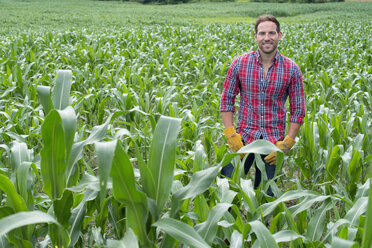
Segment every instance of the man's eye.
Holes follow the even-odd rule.
[[[271,35],[275,35],[277,33],[273,31],[268,33]]]

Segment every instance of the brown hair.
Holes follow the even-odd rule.
[[[266,21],[270,21],[276,24],[277,28],[276,30],[279,34],[280,30],[280,24],[278,20],[272,15],[268,14],[264,14],[264,15],[259,16],[256,21],[255,28],[255,33],[257,33],[257,28],[259,24]]]

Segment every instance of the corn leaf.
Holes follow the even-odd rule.
[[[284,231],[280,231],[274,234],[273,235],[274,240],[275,238],[276,243],[286,242],[290,242],[300,238],[304,240],[306,240],[307,239],[303,236],[298,234],[292,230],[282,230]]]
[[[28,149],[27,150],[27,145],[26,143],[14,142],[10,150],[10,161],[11,167],[13,171],[16,171],[19,166],[24,162],[28,162],[30,161],[30,157],[29,155],[30,153]]]
[[[66,186],[66,182],[68,162],[69,155],[71,151],[76,125],[76,117],[75,112],[72,107],[69,107],[64,110],[58,111],[53,109],[46,118],[42,126],[43,148],[41,151],[41,173],[44,184],[43,188],[46,194],[53,200],[60,198]]]
[[[0,190],[6,194],[7,195],[6,202],[7,200],[7,205],[12,208],[14,212],[16,212],[27,211],[27,207],[25,203],[23,198],[17,193],[12,183],[9,179],[9,178],[1,174],[0,175]]]
[[[137,189],[134,175],[134,171],[131,163],[129,160],[128,156],[121,147],[121,143],[122,142],[118,141],[114,152],[112,161],[112,166],[110,174],[112,178],[113,186],[113,194],[116,199],[126,205],[126,219],[127,228],[132,228],[136,235],[139,237],[141,244],[145,244],[148,242],[146,232],[146,223],[148,215],[148,207],[146,194],[142,192]]]
[[[195,229],[204,240],[209,243],[212,243],[215,237],[217,232],[218,226],[217,224],[231,205],[232,204],[224,203],[218,203],[217,205],[213,207],[209,213],[207,220],[204,222],[195,226]]]
[[[325,223],[326,214],[328,210],[332,208],[332,203],[328,201],[328,204],[325,203],[315,211],[309,222],[308,227],[306,234],[306,237],[311,241],[315,241],[319,240],[323,232]]]
[[[281,151],[280,149],[270,142],[266,140],[256,140],[241,148],[238,152],[239,153],[246,153],[265,154],[269,154],[272,152],[277,151]]]
[[[255,233],[257,237],[257,241],[255,243],[258,241],[259,243],[259,247],[269,247],[271,248],[278,247],[278,246],[274,238],[271,234],[269,230],[264,226],[262,222],[256,220],[256,221],[249,222],[249,224],[251,227],[252,232],[254,232]]]
[[[279,198],[274,201],[267,203],[263,204],[262,207],[263,212],[263,216],[266,216],[273,212],[273,211],[279,203],[285,202],[286,201],[308,196],[309,197],[315,197],[319,196],[319,193],[307,190],[291,190],[293,191],[289,191],[284,194]]]
[[[89,137],[86,139],[80,142],[75,143],[72,148],[67,171],[68,186],[71,187],[75,185],[77,179],[75,178],[78,173],[76,173],[77,169],[75,166],[78,161],[82,158],[82,154],[84,146],[97,142],[103,139],[107,131],[113,115],[110,115],[104,124],[98,126],[94,126],[90,133]]]
[[[95,143],[97,152],[98,166],[99,170],[100,190],[100,200],[101,204],[103,203],[105,196],[106,198],[107,183],[110,173],[112,165],[113,155],[116,148],[117,143],[116,139],[115,141],[107,142],[97,142]]]
[[[370,166],[369,173],[369,189],[368,204],[365,224],[364,229],[363,237],[361,247],[364,248],[368,248],[372,246],[372,235],[370,235],[372,232],[372,187],[372,166]]]
[[[145,190],[149,196],[155,200],[155,201],[160,212],[168,199],[172,187],[175,164],[176,140],[180,126],[181,120],[179,119],[162,116],[159,120],[155,130],[151,146],[150,152],[149,167],[155,183],[155,188],[145,188]]]
[[[359,248],[359,246],[357,242],[352,241],[343,239],[338,237],[335,237],[332,239],[331,248]]]
[[[230,246],[228,247],[233,248],[239,248],[243,247],[243,237],[241,233],[238,232],[240,231],[234,230],[231,236],[230,242]]]
[[[39,85],[38,87],[37,85],[37,90],[39,97],[40,102],[44,110],[44,114],[46,117],[53,108],[54,110],[53,103],[51,97],[51,89],[49,86],[45,86]]]
[[[61,240],[64,247],[67,247],[70,241],[67,233],[60,225],[57,220],[48,214],[44,213],[40,211],[32,211],[28,212],[20,212],[0,219],[0,236],[4,235],[13,230],[17,228],[33,224],[44,223],[53,223],[62,228],[58,231],[60,231],[58,235]]]
[[[138,242],[137,238],[133,232],[132,229],[129,229],[121,240],[108,240],[107,243],[107,248],[139,248]]]
[[[361,197],[355,202],[353,206],[346,214],[344,218],[345,219],[350,221],[351,225],[355,225],[356,227],[359,223],[359,217],[367,211],[368,201],[368,197]]]
[[[216,166],[200,171],[196,172],[192,177],[188,185],[180,189],[173,195],[172,200],[171,216],[177,212],[180,205],[181,201],[190,198],[192,198],[202,193],[206,190],[208,189],[208,188],[216,177],[217,177],[220,166]]]
[[[178,240],[182,243],[191,247],[200,248],[208,248],[210,247],[196,231],[190,226],[185,223],[175,219],[167,218],[163,218],[152,224],[155,226],[159,228],[159,229],[173,237],[174,239]]]
[[[52,94],[52,98],[53,104],[55,109],[60,110],[62,110],[69,106],[70,91],[72,83],[72,71],[70,70],[59,70],[57,73],[57,77],[55,86],[54,86]]]

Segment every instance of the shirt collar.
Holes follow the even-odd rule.
[[[255,54],[257,61],[258,62],[262,64],[262,62],[258,49],[255,51]],[[279,54],[278,50],[274,58],[273,63],[273,64],[277,61],[279,60],[280,52]]]

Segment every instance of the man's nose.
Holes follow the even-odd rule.
[[[269,40],[270,39],[270,35],[268,33],[266,34],[265,34],[264,38],[265,40]]]

